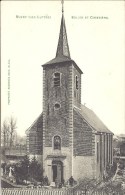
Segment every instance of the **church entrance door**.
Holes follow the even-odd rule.
[[[53,165],[52,167],[53,171],[53,180],[55,183],[55,181],[57,177],[57,165]]]
[[[62,182],[63,182],[63,163],[60,161],[53,161],[52,164],[53,179],[53,182],[55,182],[55,180],[58,182],[58,184]]]

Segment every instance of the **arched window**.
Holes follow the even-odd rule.
[[[60,150],[61,150],[61,140],[60,136],[56,136],[58,135],[54,136],[54,150],[57,150],[55,149]]]
[[[54,86],[60,86],[60,79],[61,81],[60,77],[61,79],[61,74],[59,72],[55,72],[57,73],[54,73]]]
[[[77,90],[78,88],[78,76],[76,76],[75,79],[75,84]]]

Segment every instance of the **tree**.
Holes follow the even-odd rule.
[[[18,184],[22,183],[24,178],[21,165],[22,164],[18,163],[14,165],[14,174],[16,181],[17,185]]]
[[[26,136],[21,136],[17,134],[16,137],[15,143],[17,146],[21,146],[20,145],[24,147],[26,147]]]
[[[21,182],[22,184],[23,180],[26,180],[27,181],[29,177],[29,171],[30,161],[28,156],[25,156],[23,160],[20,161],[20,163],[16,164],[14,168],[14,173],[17,183]]]
[[[32,178],[34,180],[38,181],[42,181],[43,177],[43,170],[41,164],[39,164],[35,157],[35,155],[31,161],[29,169],[29,174],[31,179]]]
[[[80,179],[78,182],[78,184],[75,188],[74,186],[74,192],[78,190],[80,190],[82,195],[83,191],[85,195],[87,195],[87,191],[88,192],[91,194],[93,194],[96,190],[98,186],[100,183],[100,182],[95,179],[83,178],[84,179]]]
[[[106,195],[106,194],[108,195],[110,194],[115,195],[115,193],[120,195],[121,192],[122,194],[121,184],[120,182],[116,182],[112,181],[105,182],[99,181],[95,179],[91,179],[85,178],[81,180],[80,179],[78,184],[74,189],[74,195],[75,193],[75,192],[79,191],[81,192],[80,195],[84,194],[85,195],[89,194],[90,195],[94,195],[96,191],[97,192],[99,193],[97,194],[102,194],[102,192]]]
[[[104,192],[108,195],[109,193],[114,195],[115,194],[122,193],[121,184],[120,182],[109,181],[109,182],[102,183],[104,184],[100,186],[99,191],[103,191]]]
[[[116,173],[117,168],[117,164],[114,160],[113,165],[109,164],[107,164],[106,169],[106,177],[103,178],[105,182],[106,181],[111,180],[114,176]]]
[[[31,160],[31,163],[28,156],[25,156],[23,160],[20,161],[20,163],[16,164],[14,168],[14,175],[16,179],[17,183],[22,183],[24,180],[29,181],[35,182],[39,181],[42,182],[43,178],[43,170],[41,166],[38,162],[35,157]]]
[[[15,133],[15,129],[17,128],[16,125],[16,120],[11,116],[10,120],[9,121],[10,135],[10,150],[13,144]]]
[[[11,116],[8,120],[6,119],[3,121],[2,132],[1,131],[2,135],[1,133],[2,139],[2,144],[4,148],[4,151],[6,147],[9,147],[11,150],[12,145],[13,145],[16,133],[15,129],[17,128],[16,125],[16,119],[13,119],[15,118]]]
[[[9,135],[10,131],[9,130],[9,126],[7,122],[7,120],[4,120],[1,133],[2,143],[2,144],[4,148],[5,151],[5,149],[9,144]]]

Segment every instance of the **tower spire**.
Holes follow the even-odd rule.
[[[61,0],[62,6],[62,15],[64,12],[64,0]]]
[[[57,48],[56,57],[66,56],[66,57],[70,58],[70,54],[69,49],[67,36],[65,23],[64,14],[64,0],[61,0],[62,8],[62,16],[60,30],[58,44]]]

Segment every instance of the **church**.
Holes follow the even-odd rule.
[[[43,71],[43,110],[40,115],[26,131],[27,137],[27,154],[31,157],[35,155],[40,163],[42,164],[44,171],[44,175],[48,177],[50,183],[58,179],[58,182],[67,181],[72,176],[76,181],[81,178],[102,178],[102,177],[107,165],[113,163],[113,153],[112,148],[113,134],[103,123],[92,110],[81,104],[81,91],[82,85],[81,81],[82,71],[72,58],[71,60],[66,29],[63,6],[62,7],[62,15],[59,36],[56,54],[56,57],[48,62],[42,65]]]

